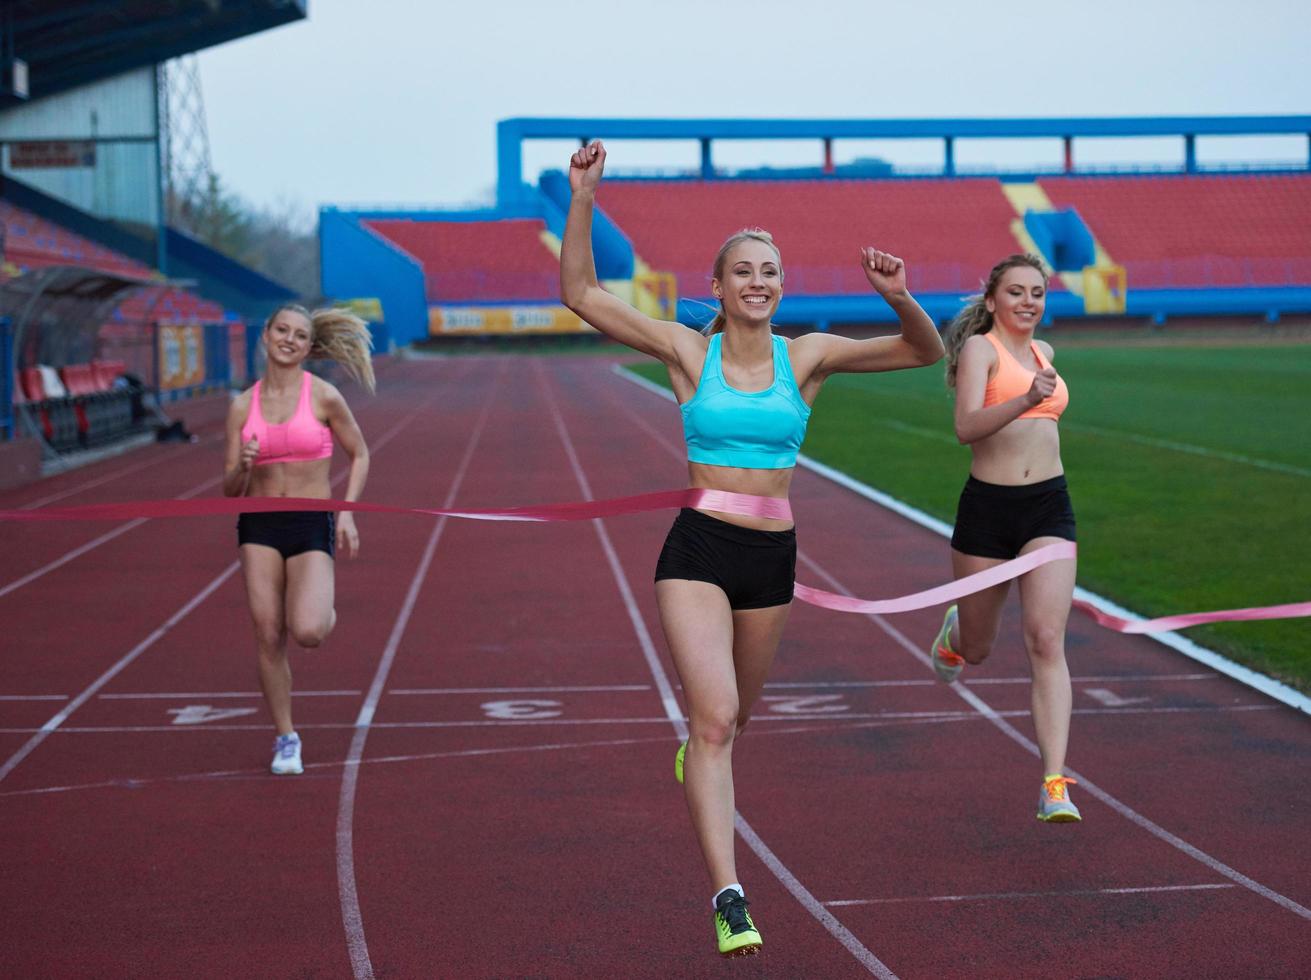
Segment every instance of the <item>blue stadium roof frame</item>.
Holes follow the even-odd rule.
[[[0,108],[21,103],[9,83],[9,60],[14,57],[28,63],[29,98],[34,99],[306,18],[308,0],[6,0],[0,6],[0,58],[4,79],[0,86]]]
[[[1179,136],[1185,140],[1187,171],[1195,170],[1195,140],[1196,136],[1303,135],[1311,141],[1311,115],[1289,116],[1194,116],[922,119],[738,119],[512,118],[498,122],[498,201],[504,207],[521,194],[522,142],[526,139],[695,139],[702,143],[702,176],[713,176],[709,148],[714,139],[944,139],[946,146],[946,174],[954,172],[953,140],[960,138],[1055,138]]]

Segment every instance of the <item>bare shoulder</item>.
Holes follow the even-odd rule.
[[[993,345],[984,334],[976,334],[967,338],[961,349],[961,357],[973,360],[980,360],[990,364],[996,361],[997,355]]]
[[[332,383],[317,375],[311,375],[311,396],[324,405],[339,403],[344,403],[344,398],[336,387]]]
[[[229,407],[229,418],[238,417],[244,420],[249,411],[254,389],[252,386],[233,397]]]
[[[1054,357],[1054,350],[1051,344],[1046,341],[1035,339],[1034,343],[1036,344],[1045,359],[1050,363]]]

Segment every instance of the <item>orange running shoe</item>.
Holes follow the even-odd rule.
[[[1037,819],[1046,822],[1081,822],[1081,815],[1078,809],[1069,798],[1067,786],[1077,781],[1057,773],[1045,777],[1040,797]]]
[[[950,646],[950,635],[952,628],[958,621],[958,608],[954,604],[947,609],[942,626],[933,643],[930,652],[934,669],[940,679],[948,683],[955,682],[966,662]]]

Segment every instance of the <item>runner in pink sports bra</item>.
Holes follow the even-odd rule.
[[[364,321],[342,309],[310,312],[292,304],[274,311],[265,325],[262,340],[266,355],[263,378],[232,401],[227,420],[227,444],[223,485],[225,496],[331,498],[330,468],[335,439],[351,462],[344,499],[358,501],[367,478],[370,459],[365,441],[340,391],[304,370],[309,357],[335,359],[368,388],[373,389],[369,331]],[[239,550],[256,639],[259,679],[277,731],[272,769],[275,774],[302,773],[301,741],[292,724],[288,637],[304,648],[318,647],[335,627],[335,553],[339,548],[353,558],[359,541],[353,514],[315,511],[271,512],[240,513],[237,525]],[[285,422],[271,423],[267,416],[287,418]]]
[[[330,457],[333,451],[332,429],[316,418],[312,409],[311,395],[314,377],[306,370],[302,376],[302,385],[296,411],[286,423],[274,424],[268,423],[263,414],[261,402],[262,382],[257,381],[253,387],[249,413],[241,431],[242,444],[248,443],[253,439],[258,441],[258,454],[253,461],[255,466],[273,463],[312,461]]]

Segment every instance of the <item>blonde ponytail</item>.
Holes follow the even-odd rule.
[[[371,361],[372,337],[365,321],[344,308],[321,308],[311,312],[299,304],[284,304],[271,314],[265,324],[266,331],[280,313],[289,310],[305,317],[311,325],[312,342],[309,357],[313,359],[328,359],[341,364],[350,376],[363,385],[373,394],[376,390],[376,383]]]

